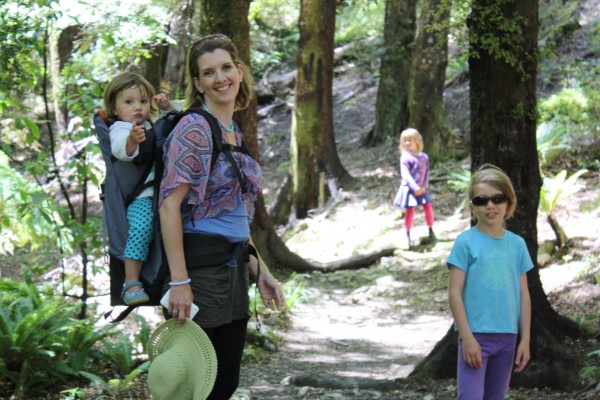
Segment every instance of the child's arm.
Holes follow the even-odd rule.
[[[138,125],[134,122],[127,140],[126,145],[126,150],[127,156],[132,157],[137,152],[139,144],[145,142],[146,138],[145,128],[144,125]]]
[[[162,92],[154,96],[153,98],[161,112],[161,116],[165,116],[168,112],[178,110],[176,111],[180,111],[183,107],[182,103],[176,101],[172,102],[170,100],[170,94],[167,90],[166,92]]]
[[[415,181],[413,176],[411,175],[409,165],[409,160],[408,160],[403,156],[400,160],[400,170],[402,179],[404,180],[413,192],[414,192],[420,188],[419,184]]]
[[[520,322],[519,326],[521,338],[517,348],[515,363],[516,365],[515,372],[522,372],[530,360],[530,340],[531,318],[531,301],[528,289],[527,274],[523,272],[520,279]]]
[[[121,121],[115,121],[110,127],[109,136],[110,134],[111,151],[113,156],[119,160],[128,162],[133,160],[138,154],[138,145],[132,135],[145,139],[145,130],[143,125],[137,126],[129,122]]]
[[[482,358],[481,349],[469,326],[462,296],[466,275],[465,271],[455,266],[451,266],[450,270],[449,287],[449,299],[450,307],[454,317],[458,330],[460,336],[462,340],[463,354],[464,361],[472,368],[480,368],[482,365]]]

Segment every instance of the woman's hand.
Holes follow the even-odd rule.
[[[263,304],[268,308],[274,311],[286,309],[286,302],[281,287],[274,277],[273,277],[268,269],[261,265],[260,268],[260,273],[258,278],[257,285]]]
[[[246,265],[251,273],[257,280],[256,284],[262,299],[264,305],[268,308],[274,311],[285,309],[286,305],[285,299],[281,288],[278,282],[272,275],[269,269],[259,255],[259,259],[253,256],[251,256],[250,261],[246,263]]]
[[[182,324],[185,319],[190,317],[191,305],[193,301],[193,295],[190,284],[181,285],[171,286],[169,298],[169,312],[173,318],[178,318]]]

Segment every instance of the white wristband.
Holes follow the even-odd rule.
[[[169,282],[169,286],[178,286],[188,284],[191,282],[191,278],[189,278],[183,281],[177,282]]]

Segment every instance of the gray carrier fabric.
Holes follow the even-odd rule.
[[[141,192],[140,188],[136,186],[144,182],[152,162],[151,154],[154,141],[152,129],[148,131],[148,138],[145,142],[147,145],[145,149],[140,148],[140,154],[143,161],[139,163],[137,159],[132,162],[119,161],[112,156],[110,143],[109,128],[102,119],[100,115],[94,115],[94,126],[106,168],[106,176],[102,186],[101,195],[103,202],[103,216],[104,234],[108,239],[109,255],[122,261],[128,234],[128,225],[126,215],[127,205],[133,192]],[[151,285],[157,275],[162,261],[160,234],[157,218],[155,218],[155,238],[152,244],[149,257],[142,269],[140,279]],[[112,296],[112,304],[116,299]]]

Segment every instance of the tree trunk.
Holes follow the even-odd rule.
[[[499,8],[497,0],[480,0],[473,3],[471,14],[469,18],[471,94],[471,116],[472,170],[487,162],[497,165],[505,171],[511,179],[517,194],[518,206],[514,217],[508,221],[507,228],[524,238],[533,261],[537,260],[537,213],[541,183],[535,137],[536,78],[537,62],[538,2],[534,0],[520,0],[504,1]],[[531,361],[525,371],[512,377],[512,384],[516,386],[563,388],[572,382],[578,370],[576,356],[565,347],[564,339],[581,337],[583,332],[578,325],[564,317],[559,316],[552,308],[543,289],[539,275],[539,270],[537,266],[527,274],[532,302]],[[432,376],[450,377],[456,374],[456,362],[446,365],[435,365],[437,359],[449,360],[457,355],[455,342],[450,331],[442,341],[447,345],[436,347],[415,370],[414,374],[426,372]],[[508,20],[521,30],[508,37],[501,25]],[[484,46],[494,38],[500,47],[490,50]],[[439,352],[449,352],[449,356],[445,357]]]
[[[349,179],[349,175],[342,165],[338,157],[333,129],[332,85],[333,81],[333,44],[335,25],[336,0],[302,0],[299,21],[300,36],[297,62],[298,74],[296,82],[296,101],[292,127],[291,149],[293,186],[292,184],[293,213],[299,218],[305,218],[310,210],[319,206],[319,177],[322,172],[330,184],[329,188],[334,195],[340,183]]]
[[[184,97],[185,89],[186,63],[186,50],[190,44],[194,41],[195,36],[190,34],[191,20],[193,12],[193,8],[188,0],[182,0],[176,6],[176,12],[174,12],[169,24],[169,34],[178,44],[174,46],[168,46],[165,57],[164,77],[167,83],[167,88],[170,92],[173,99]]]
[[[442,0],[431,0],[424,3],[419,20],[418,32],[413,60],[412,78],[410,88],[409,109],[410,119],[409,126],[416,128],[423,135],[424,148],[428,155],[432,164],[448,159],[450,155],[448,150],[451,134],[451,130],[446,118],[443,95],[445,83],[445,73],[448,62],[448,27],[441,30],[431,30],[432,25],[447,20],[450,16],[450,6],[444,6],[439,14],[437,13]]]
[[[374,129],[365,137],[365,143],[372,146],[378,143],[383,143],[388,138],[396,139],[401,131],[407,126],[409,120],[408,111],[409,85],[412,60],[412,50],[415,38],[416,0],[386,0],[384,31],[384,47],[381,60],[380,75],[376,104],[376,117]]]
[[[141,69],[141,75],[145,77],[148,81],[154,87],[157,92],[160,92],[161,88],[162,77],[163,71],[163,58],[164,48],[162,45],[158,45],[151,48],[150,51],[151,56],[148,58],[142,58],[140,63]]]

